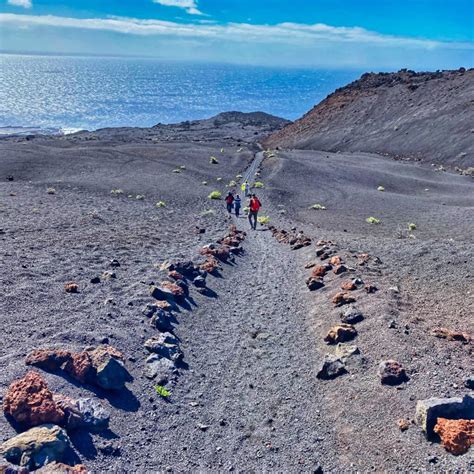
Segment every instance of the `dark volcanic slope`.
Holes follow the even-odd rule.
[[[336,91],[301,118],[270,137],[266,145],[274,147],[337,151],[358,151],[382,153],[466,168],[474,165],[474,70],[462,70],[431,73],[419,73],[403,70],[397,73],[364,74],[360,79]]]

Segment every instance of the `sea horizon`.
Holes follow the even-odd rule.
[[[291,67],[240,65],[228,63],[175,61],[151,58],[110,56],[25,54],[0,52],[3,82],[0,92],[0,135],[41,133],[50,134],[72,133],[76,131],[118,127],[150,127],[160,123],[167,124],[208,118],[227,111],[253,112],[260,111],[291,120],[298,118],[336,89],[358,78],[365,71],[348,69],[322,69]]]

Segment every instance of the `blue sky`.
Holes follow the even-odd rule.
[[[419,69],[438,69],[474,66],[474,0],[168,0],[91,0],[55,2],[51,0],[2,0],[0,7],[0,49],[4,51],[146,56],[166,59],[229,62],[248,64],[341,68],[367,68],[392,69],[400,67]]]

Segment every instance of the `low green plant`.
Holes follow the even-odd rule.
[[[110,192],[111,194],[115,196],[124,194],[124,191],[121,189],[112,189]]]
[[[221,199],[222,195],[221,192],[217,191],[212,191],[208,196],[209,199],[213,199],[216,200]]]
[[[261,225],[265,225],[269,223],[270,222],[270,218],[267,216],[262,216],[257,218],[257,222],[261,224]]]
[[[249,207],[244,207],[243,210],[244,213],[247,214],[249,213],[250,209]]]
[[[166,203],[163,201],[159,201],[154,205],[158,208],[161,208],[166,207]]]
[[[326,207],[318,203],[311,205],[310,208],[310,209],[317,210],[326,210]]]
[[[47,193],[50,194],[56,194],[56,189],[53,187],[48,187],[47,189]]]
[[[415,223],[409,223],[408,226],[408,230],[411,231],[412,231],[416,230],[417,227]]]
[[[376,218],[372,216],[371,216],[366,219],[367,224],[368,223],[373,224],[378,224],[380,223],[380,219]]]
[[[377,189],[379,191],[384,192],[385,190],[386,189],[382,186],[378,186]]]
[[[219,162],[217,158],[213,156],[211,156],[209,160],[209,163],[212,164],[218,164]]]
[[[169,397],[171,394],[171,392],[161,385],[155,385],[154,388],[157,394],[162,397],[165,398]]]
[[[262,182],[258,181],[254,183],[253,186],[255,188],[263,188],[264,186],[264,184]]]

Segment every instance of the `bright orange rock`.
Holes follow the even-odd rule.
[[[339,292],[333,297],[332,302],[337,306],[342,306],[342,305],[351,303],[356,301],[356,299],[348,293],[344,292]]]
[[[324,277],[326,274],[331,268],[331,266],[329,265],[319,265],[315,267],[314,267],[311,273],[311,276],[315,278],[317,278]]]
[[[79,288],[77,284],[74,282],[69,282],[64,285],[64,288],[67,293],[77,293]]]
[[[470,446],[474,444],[474,420],[466,420],[462,419],[456,420],[442,418],[438,418],[437,423],[434,428],[435,433],[439,434],[443,446],[446,450],[455,455],[461,455],[468,451]]]
[[[332,265],[341,265],[342,263],[342,258],[339,256],[337,255],[330,258],[329,263]]]
[[[352,281],[346,281],[341,284],[341,289],[345,291],[352,291],[357,289],[357,288],[356,284]]]

